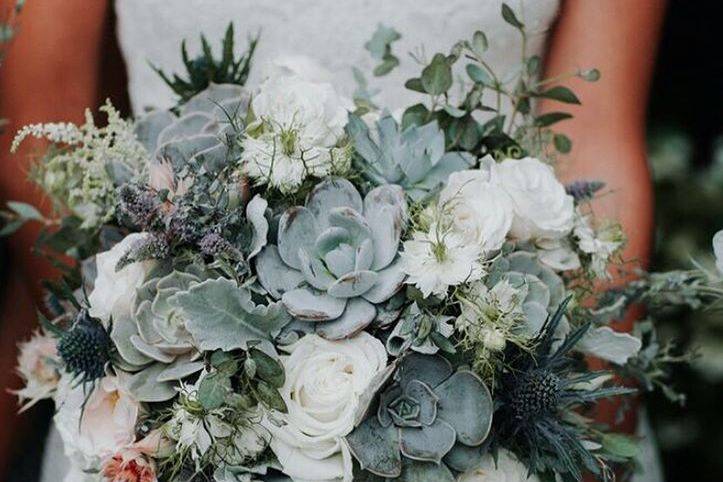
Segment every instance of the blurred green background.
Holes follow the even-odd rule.
[[[653,85],[649,115],[649,153],[655,184],[657,228],[655,252],[652,269],[662,270],[685,268],[693,259],[712,267],[711,238],[716,231],[723,228],[723,114],[723,65],[721,61],[720,2],[678,0],[670,1]],[[678,367],[674,377],[677,387],[687,395],[688,401],[682,412],[658,394],[649,397],[649,408],[665,468],[666,479],[670,482],[684,481],[717,482],[723,480],[723,313],[710,310],[693,315],[688,309],[664,314],[662,321],[662,337],[678,340],[682,348],[698,348],[700,356],[690,367]]]

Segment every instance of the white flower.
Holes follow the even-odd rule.
[[[31,339],[19,345],[20,355],[19,353],[17,372],[25,383],[25,388],[11,392],[18,396],[21,402],[28,401],[21,406],[20,413],[31,407],[41,399],[49,398],[55,390],[60,379],[59,362],[55,340],[51,337],[38,331],[33,334]]]
[[[272,434],[271,447],[286,474],[295,480],[321,481],[336,480],[352,481],[352,462],[350,452],[342,438],[354,429],[354,420],[361,396],[374,376],[385,368],[387,360],[386,350],[380,341],[367,333],[363,332],[352,338],[338,341],[329,341],[312,334],[305,336],[289,347],[290,355],[282,358],[286,374],[286,381],[280,392],[288,408],[288,413],[271,416],[264,423]],[[274,423],[274,418],[278,418],[280,423]]]
[[[568,237],[564,238],[552,239],[547,238],[539,239],[534,243],[538,251],[538,258],[541,263],[556,271],[565,271],[578,269],[581,265],[580,258],[574,249]]]
[[[607,271],[607,266],[611,257],[623,244],[623,237],[619,227],[615,225],[610,225],[605,227],[597,232],[593,229],[587,216],[579,216],[574,230],[574,234],[578,241],[578,248],[584,253],[590,255],[591,263],[590,267],[595,275],[600,278],[610,277]]]
[[[115,453],[120,449],[135,441],[135,428],[141,408],[139,403],[128,392],[124,386],[123,379],[117,376],[108,376],[100,380],[89,395],[88,390],[92,389],[87,384],[79,383],[66,374],[61,378],[56,399],[57,411],[54,420],[65,445],[66,455],[73,457],[80,457],[88,464],[98,463],[102,459]]]
[[[440,194],[439,208],[444,214],[449,216],[455,229],[464,235],[466,241],[479,247],[480,251],[491,251],[499,249],[504,242],[513,222],[513,212],[514,206],[510,198],[497,182],[496,166],[490,157],[482,160],[480,169],[459,171],[451,174],[445,187]]]
[[[404,242],[404,250],[401,254],[402,269],[408,276],[406,283],[415,285],[426,298],[431,294],[444,295],[449,287],[468,282],[479,280],[486,273],[481,260],[480,247],[474,243],[470,243],[465,235],[453,230],[443,230],[433,223],[428,233],[422,232],[415,232],[412,239]]]
[[[717,232],[714,236],[712,241],[714,253],[716,260],[716,266],[721,275],[723,275],[723,230]]]
[[[457,482],[539,482],[539,478],[535,475],[528,477],[528,468],[518,460],[513,453],[505,449],[498,450],[498,459],[496,463],[491,454],[486,454],[479,468],[463,473],[457,478]]]
[[[259,93],[253,100],[251,106],[257,121],[247,128],[248,133],[244,140],[242,158],[246,172],[260,184],[267,183],[285,192],[293,192],[307,176],[321,177],[330,173],[334,168],[342,169],[349,164],[348,151],[335,147],[343,133],[348,117],[347,102],[338,95],[329,83],[315,83],[294,75],[286,75],[268,79],[261,87]]]
[[[88,298],[90,306],[89,311],[90,315],[103,321],[106,325],[112,317],[115,320],[131,316],[132,311],[136,296],[136,290],[143,282],[146,276],[155,264],[154,260],[132,263],[117,272],[116,267],[118,262],[134,244],[143,240],[147,237],[148,233],[132,233],[109,250],[96,255],[97,276],[94,283],[94,287]]]
[[[574,202],[573,197],[567,194],[564,187],[557,179],[551,167],[534,158],[528,157],[521,159],[506,159],[497,166],[498,180],[511,197],[515,214],[511,232],[513,236],[521,240],[527,240],[533,238],[559,238],[569,233],[573,226],[574,218]]]

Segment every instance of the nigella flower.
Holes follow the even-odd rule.
[[[449,287],[481,279],[485,272],[481,259],[480,248],[476,245],[468,242],[463,234],[451,229],[443,229],[434,224],[428,232],[415,232],[411,240],[404,242],[404,251],[401,255],[402,269],[408,276],[407,283],[416,286],[426,298],[432,294],[439,295],[444,295]]]
[[[268,184],[285,192],[294,192],[307,176],[323,177],[350,164],[349,156],[345,149],[336,147],[343,134],[348,115],[345,102],[334,90],[330,84],[314,83],[293,75],[271,78],[263,84],[259,93],[253,100],[251,105],[256,121],[248,126],[246,136],[242,142],[243,151],[242,158],[245,172],[259,184]]]

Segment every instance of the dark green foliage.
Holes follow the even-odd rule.
[[[493,418],[493,450],[503,445],[514,452],[533,473],[557,472],[565,480],[581,480],[584,472],[588,471],[601,476],[607,462],[621,459],[602,452],[592,453],[580,442],[585,439],[592,440],[597,439],[586,418],[565,416],[586,403],[600,399],[633,392],[623,387],[582,388],[579,384],[593,380],[603,373],[592,372],[582,366],[584,362],[573,357],[570,352],[575,345],[589,329],[589,322],[573,330],[558,346],[554,346],[554,333],[566,311],[568,298],[548,320],[538,336],[535,347],[531,352],[511,344],[505,354],[505,359],[510,361],[510,368],[501,378],[497,395],[500,405]]]
[[[153,67],[169,87],[180,97],[179,103],[184,103],[197,94],[208,88],[211,83],[244,85],[247,80],[250,70],[252,58],[258,42],[258,37],[249,38],[249,44],[247,50],[237,59],[234,55],[234,30],[233,23],[229,23],[222,44],[222,54],[220,59],[216,59],[205,36],[201,35],[202,54],[192,59],[189,56],[184,39],[181,49],[182,58],[186,69],[187,79],[175,73],[170,77],[158,67]]]
[[[66,371],[79,378],[84,382],[90,382],[104,376],[106,366],[110,359],[111,340],[106,331],[98,320],[91,317],[86,310],[81,310],[78,314],[72,327],[60,337],[57,347],[60,356],[65,365]]]

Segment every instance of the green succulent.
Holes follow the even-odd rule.
[[[151,163],[170,163],[176,176],[182,178],[186,175],[197,174],[196,170],[202,167],[206,170],[213,172],[222,169],[236,154],[234,150],[238,143],[234,140],[240,131],[237,122],[245,117],[250,98],[249,92],[237,85],[212,83],[207,88],[190,99],[178,109],[178,115],[168,110],[158,110],[150,112],[137,120],[135,131],[137,138],[152,156]]]
[[[137,291],[137,297],[133,316],[129,318],[114,320],[111,337],[117,348],[120,357],[119,364],[128,371],[149,375],[147,382],[151,386],[141,385],[135,386],[138,398],[144,401],[161,401],[173,398],[176,394],[175,387],[178,380],[201,370],[204,366],[192,337],[186,327],[186,318],[184,312],[173,305],[175,295],[186,291],[191,287],[200,283],[204,277],[200,270],[190,270],[184,271],[173,271],[167,274],[149,278]]]
[[[382,380],[370,389],[376,395],[367,398],[372,401],[361,409],[362,420],[345,439],[362,469],[382,477],[419,482],[438,482],[455,481],[450,469],[463,471],[480,461],[483,451],[482,445],[489,433],[492,421],[493,403],[490,392],[478,376],[467,370],[454,371],[450,362],[441,356],[413,353],[401,359],[389,382]]]
[[[370,130],[366,123],[356,116],[350,115],[347,131],[358,154],[356,161],[360,171],[375,185],[394,184],[401,185],[413,201],[420,201],[432,195],[441,187],[451,173],[470,168],[476,160],[471,154],[462,152],[445,152],[445,138],[436,121],[420,126],[413,125],[403,131],[391,115],[385,114],[376,124],[376,132]]]
[[[269,294],[282,302],[291,315],[301,320],[317,322],[316,332],[327,339],[341,339],[355,334],[371,323],[377,315],[376,306],[388,300],[402,287],[405,277],[399,261],[398,251],[401,235],[407,218],[407,207],[402,189],[395,185],[385,185],[373,189],[364,199],[349,181],[339,178],[331,178],[318,184],[308,196],[305,206],[292,207],[283,213],[278,225],[277,245],[269,245],[256,257],[256,268],[259,281]]]
[[[425,354],[436,354],[440,348],[444,351],[455,352],[454,345],[448,339],[454,332],[453,322],[454,318],[450,316],[434,315],[425,312],[414,302],[404,313],[388,337],[386,344],[387,351],[394,356],[398,356],[408,349],[413,351]]]
[[[237,59],[234,58],[234,27],[232,22],[228,24],[222,44],[222,56],[218,61],[214,56],[212,50],[205,36],[201,35],[202,54],[195,58],[191,59],[188,54],[185,39],[182,43],[181,50],[183,63],[187,71],[187,79],[183,79],[179,74],[173,74],[171,78],[158,67],[153,67],[168,86],[180,97],[179,102],[186,103],[193,97],[215,83],[244,85],[249,75],[252,58],[258,42],[258,38],[250,38],[247,51]]]

